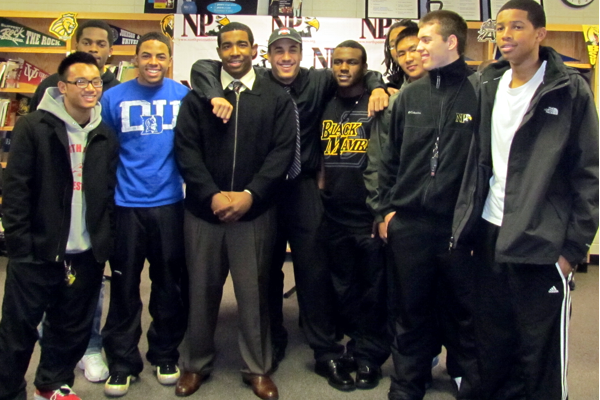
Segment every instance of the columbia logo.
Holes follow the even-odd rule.
[[[555,286],[551,287],[548,291],[548,293],[559,293],[559,292]]]
[[[557,108],[551,107],[549,107],[543,110],[548,114],[554,115],[558,115],[558,111]]]
[[[409,109],[408,114],[414,114],[419,115],[422,113],[418,111],[410,111]]]

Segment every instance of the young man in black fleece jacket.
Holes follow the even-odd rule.
[[[471,398],[476,374],[473,351],[469,337],[467,330],[470,325],[468,301],[470,292],[470,283],[464,263],[450,263],[448,257],[448,239],[451,232],[452,217],[461,182],[473,131],[477,102],[470,71],[462,56],[466,45],[467,25],[459,15],[451,11],[439,10],[427,14],[420,22],[418,49],[425,69],[429,71],[429,77],[418,80],[407,87],[393,107],[390,126],[389,141],[382,158],[379,178],[381,195],[380,212],[385,217],[389,245],[393,261],[390,267],[390,322],[393,335],[392,352],[395,369],[389,394],[389,400],[420,400],[424,396],[427,382],[431,379],[431,360],[439,351],[440,339],[436,337],[439,331],[443,332],[442,342],[453,355],[458,365],[458,371],[450,371],[459,387],[458,399]],[[443,328],[461,326],[465,334],[459,342],[455,329],[438,329],[438,324]]]
[[[105,68],[107,60],[112,54],[113,46],[115,39],[111,28],[105,21],[93,19],[85,22],[78,26],[75,34],[76,46],[76,51],[87,52],[94,56],[102,73],[103,87],[103,92],[119,84],[119,82],[113,72]],[[46,91],[50,87],[56,87],[60,79],[59,75],[56,73],[43,80],[37,88],[30,102],[30,112],[35,111],[39,103],[42,99]]]
[[[227,100],[234,104],[233,117],[225,124],[213,114],[211,103],[193,90],[183,99],[175,131],[176,159],[187,187],[185,203],[184,231],[189,281],[189,323],[181,354],[183,373],[176,387],[176,395],[187,396],[195,392],[212,371],[215,357],[214,337],[223,284],[230,270],[232,275],[240,316],[240,348],[245,365],[242,371],[243,381],[252,386],[255,394],[262,399],[278,399],[277,388],[269,377],[272,365],[272,356],[267,299],[267,283],[276,230],[275,196],[289,169],[294,155],[297,127],[293,102],[284,90],[267,79],[254,73],[251,62],[256,53],[252,33],[248,27],[239,23],[230,23],[220,31],[218,37],[218,52],[223,64],[220,79]]]
[[[567,396],[568,327],[571,302],[569,284],[573,267],[584,259],[598,227],[598,115],[589,86],[575,69],[566,67],[557,51],[540,45],[546,34],[544,9],[533,0],[511,0],[500,9],[496,21],[496,40],[503,57],[483,71],[481,79],[481,101],[479,130],[469,160],[455,215],[453,244],[458,251],[473,251],[476,268],[476,295],[475,324],[482,385],[482,400],[523,399],[565,400]]]
[[[298,32],[290,27],[274,30],[268,41],[268,52],[272,70],[255,68],[257,74],[262,75],[275,84],[287,89],[299,112],[301,173],[285,181],[279,195],[277,210],[278,229],[269,282],[269,309],[273,343],[274,369],[284,356],[287,343],[287,332],[283,324],[283,275],[282,268],[286,255],[286,245],[288,241],[292,251],[294,273],[303,331],[310,346],[313,350],[317,369],[334,387],[352,385],[352,378],[341,366],[339,361],[345,348],[336,341],[336,327],[333,290],[328,269],[317,244],[317,232],[323,216],[323,208],[317,183],[317,173],[320,169],[321,158],[319,145],[321,115],[327,103],[334,95],[337,85],[330,69],[301,68],[302,52],[302,39]],[[199,60],[192,66],[191,79],[193,88],[210,99],[216,115],[227,120],[231,111],[231,104],[222,98],[223,91],[215,74],[221,68],[215,60]],[[369,71],[366,77],[366,85],[371,95],[369,99],[369,111],[373,113],[387,107],[387,97],[380,73]]]

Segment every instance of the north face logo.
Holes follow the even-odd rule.
[[[558,109],[554,107],[549,107],[543,110],[548,114],[553,115],[558,115]]]

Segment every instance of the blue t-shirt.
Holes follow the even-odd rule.
[[[117,174],[118,183],[116,188],[115,199],[117,205],[129,207],[153,207],[172,204],[183,199],[183,182],[176,164],[174,150],[174,129],[181,101],[188,92],[188,88],[166,77],[161,86],[153,87],[142,86],[134,79],[119,85],[104,93],[101,100],[103,121],[113,128],[119,137],[120,147]]]

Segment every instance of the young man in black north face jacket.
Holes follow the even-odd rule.
[[[476,269],[476,297],[475,324],[482,384],[482,398],[498,400],[519,398],[553,400],[565,400],[568,396],[566,375],[570,303],[569,284],[573,266],[584,259],[598,227],[598,118],[592,92],[577,71],[564,65],[559,54],[550,48],[539,46],[546,34],[544,10],[534,0],[511,0],[501,8],[496,21],[496,41],[504,58],[484,70],[481,81],[481,123],[469,160],[455,215],[453,245],[459,250],[473,250]]]

